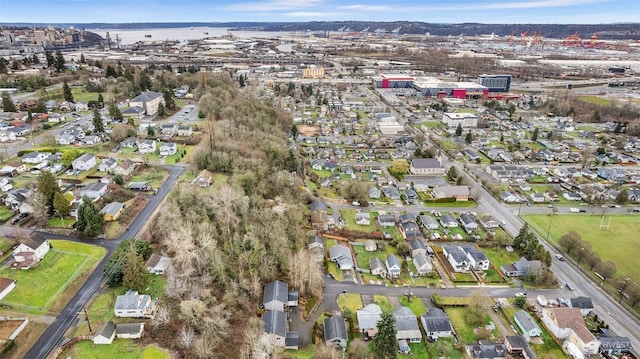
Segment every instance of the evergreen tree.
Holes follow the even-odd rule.
[[[531,138],[533,142],[536,142],[538,140],[539,132],[539,128],[536,127],[533,132],[532,134],[532,138]]]
[[[85,64],[86,64],[86,60],[84,54],[81,54],[80,61],[80,63]]]
[[[601,118],[599,111],[596,109],[593,114],[592,117],[592,122],[600,122]]]
[[[124,272],[122,281],[125,288],[137,291],[142,292],[146,289],[149,282],[149,274],[146,269],[142,258],[138,254],[134,243],[132,242],[129,250],[126,256],[126,264],[124,267]]]
[[[107,286],[115,286],[121,284],[123,280],[124,270],[129,250],[132,249],[132,244],[136,252],[137,256],[144,261],[147,260],[151,252],[149,242],[141,240],[130,239],[132,240],[122,240],[104,267],[103,272],[107,281]]]
[[[168,89],[163,91],[163,98],[165,103],[164,105],[166,109],[174,110],[175,108],[175,101],[174,101],[172,93]]]
[[[27,117],[26,123],[31,124],[33,121],[33,116],[31,110],[28,110]]]
[[[71,89],[66,80],[65,80],[63,84],[63,94],[65,101],[71,102],[75,102],[74,101],[73,95]]]
[[[116,101],[112,102],[111,101],[109,108],[109,116],[115,120],[120,121],[124,120],[123,119],[123,116],[121,110],[120,110],[115,102]]]
[[[94,108],[93,113],[93,118],[94,132],[99,133],[103,133],[104,131],[104,127],[101,115],[100,116],[100,111],[96,108]]]
[[[165,114],[165,106],[161,103],[159,103],[157,111],[158,116],[164,116]]]
[[[100,92],[98,95],[97,101],[100,105],[100,107],[101,109],[104,105],[104,99],[102,94]]]
[[[470,130],[469,133],[468,131],[465,137],[465,141],[468,145],[469,144],[473,141],[473,136]]]
[[[54,199],[53,204],[56,211],[60,216],[65,217],[69,215],[71,208],[69,201],[67,200],[61,192],[56,192],[54,196]]]
[[[373,337],[372,344],[376,358],[383,359],[393,359],[397,358],[397,343],[395,333],[395,318],[391,312],[382,312],[380,321],[377,323],[378,333]]]
[[[8,59],[7,61],[4,57],[0,57],[0,74],[6,74],[8,71],[7,65],[8,63]]]
[[[64,57],[60,51],[58,50],[56,53],[54,65],[56,69],[57,72],[62,72],[65,68],[65,61]]]
[[[458,125],[455,132],[456,136],[461,136],[463,131],[461,124],[462,123],[458,123]]]
[[[38,192],[42,194],[44,198],[46,207],[51,215],[53,211],[54,199],[55,194],[60,192],[60,189],[56,182],[56,178],[51,172],[47,171],[42,171],[37,178],[37,188]]]
[[[626,188],[622,188],[616,197],[615,200],[616,203],[620,205],[624,205],[624,204],[628,203],[629,198],[628,197],[628,191]]]
[[[85,196],[81,204],[78,209],[78,213],[77,220],[74,226],[76,229],[82,232],[88,237],[94,238],[99,234],[104,222],[103,215],[99,213],[99,209],[94,204],[91,199]]]
[[[118,74],[116,70],[110,65],[108,65],[105,71],[105,77],[109,78],[110,77],[118,78]]]
[[[45,51],[45,56],[47,63],[47,67],[51,67],[54,66],[55,62],[55,58],[51,53],[50,51]]]
[[[2,97],[2,103],[3,111],[6,112],[16,112],[16,107],[10,96],[7,92],[3,92]]]
[[[239,85],[241,88],[245,86],[245,80],[243,75],[240,75],[238,79],[239,81]]]

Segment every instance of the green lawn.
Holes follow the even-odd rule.
[[[464,208],[475,207],[477,206],[476,202],[469,200],[471,201],[461,201],[442,203],[428,202],[424,202],[425,207],[442,208]]]
[[[47,222],[47,227],[52,228],[71,228],[75,222],[75,218],[71,217],[67,217],[63,219],[59,217],[51,217]]]
[[[313,345],[309,345],[307,348],[296,350],[285,350],[283,356],[284,359],[313,359],[315,356],[315,345],[311,344]]]
[[[63,292],[68,285],[76,278],[89,269],[104,256],[105,252],[103,248],[91,245],[61,240],[50,240],[52,249],[36,267],[29,270],[15,270],[4,267],[2,276],[16,280],[16,288],[2,300],[2,304],[24,309],[30,312],[45,312]]]
[[[428,358],[428,354],[427,349],[425,345],[426,344],[422,342],[420,343],[409,343],[409,346],[411,350],[411,354],[407,355],[398,354],[398,358],[408,357],[419,358]]]
[[[393,312],[394,310],[394,306],[389,300],[386,296],[380,295],[373,295],[373,302],[379,306],[383,312]]]
[[[456,349],[453,338],[440,338],[435,342],[429,343],[428,348],[431,358],[435,358],[444,357],[448,359],[462,359],[463,357],[462,352]]]
[[[364,246],[354,246],[353,247],[356,254],[356,259],[357,263],[360,268],[369,269],[369,260],[377,257],[384,261],[385,259],[381,253],[377,251],[371,252],[366,251]]]
[[[68,358],[66,357],[89,359],[116,358],[121,359],[169,359],[169,354],[157,347],[153,346],[149,346],[144,349],[137,344],[133,340],[127,339],[117,339],[110,345],[94,345],[92,341],[87,340],[79,342],[71,348],[62,353],[58,358]]]
[[[354,314],[356,310],[364,308],[360,294],[356,293],[343,293],[338,296],[337,301],[338,306],[341,310],[345,308],[351,310]]]
[[[16,244],[15,240],[7,238],[4,238],[0,237],[0,253],[4,253],[8,251]]]
[[[5,206],[0,206],[0,222],[4,222],[10,218],[15,214],[15,212]]]
[[[437,127],[442,123],[439,121],[425,121],[414,124],[416,127],[425,126],[428,128],[433,128]]]
[[[419,297],[415,296],[412,297],[411,302],[408,301],[406,296],[401,296],[399,299],[400,303],[405,306],[411,309],[414,314],[418,317],[419,317],[424,314],[426,314],[426,308],[425,308],[423,300]]]
[[[168,172],[160,167],[149,167],[137,172],[136,175],[133,176],[129,182],[148,182],[153,189],[159,188],[168,176]]]
[[[612,100],[605,98],[604,98],[597,96],[579,96],[578,99],[585,102],[595,104],[606,106],[612,105],[611,104]]]
[[[507,252],[504,248],[482,248],[482,250],[485,254],[489,260],[492,265],[496,268],[500,268],[501,265],[511,264],[519,259],[520,255],[515,251],[511,252]]]
[[[531,344],[532,349],[539,354],[546,353],[547,355],[540,357],[559,358],[557,359],[567,358],[567,356],[564,352],[561,347],[551,336],[543,326],[540,326],[542,330],[542,334],[543,344],[535,345],[537,344]]]
[[[449,317],[453,326],[455,330],[458,334],[461,340],[464,344],[475,343],[479,340],[474,332],[475,327],[468,324],[465,319],[465,314],[468,308],[446,308],[445,311]],[[489,322],[488,314],[484,324]]]
[[[640,217],[636,215],[613,215],[609,228],[599,229],[601,221],[601,216],[588,214],[573,214],[571,215],[556,215],[551,218],[551,225],[549,235],[549,241],[557,245],[560,237],[571,231],[577,232],[582,239],[590,243],[594,251],[598,253],[604,261],[611,260],[615,262],[619,273],[629,276],[635,280],[640,282],[640,268],[634,264],[640,243],[640,237],[636,234],[640,233]],[[536,230],[545,239],[550,219],[548,215],[523,215],[524,219],[528,222],[532,229]],[[604,224],[609,222],[609,216],[605,216]]]
[[[370,213],[370,220],[369,225],[359,225],[355,223],[355,217],[357,210],[353,209],[340,209],[340,215],[344,218],[347,228],[348,229],[361,231],[368,232],[372,232],[376,230],[374,224],[375,222],[373,214]]]
[[[342,272],[339,268],[337,264],[333,262],[327,262],[327,272],[333,275],[335,280],[341,282],[345,279]]]
[[[112,320],[114,317],[114,312],[113,308],[115,301],[116,295],[113,289],[107,289],[105,292],[95,297],[95,298],[88,307],[87,310],[88,315],[91,322],[99,323],[103,323]]]

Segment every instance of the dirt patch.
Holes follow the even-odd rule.
[[[16,359],[23,358],[28,350],[30,350],[42,334],[43,334],[47,327],[47,324],[36,322],[31,320],[30,322],[15,340],[15,346],[7,353],[2,355],[1,358],[6,359]]]
[[[297,125],[297,129],[299,134],[306,136],[313,136],[319,134],[319,128],[316,126],[301,125]]]
[[[23,322],[22,320],[2,320],[4,321],[0,321],[0,339],[8,339]]]

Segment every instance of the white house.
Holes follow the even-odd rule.
[[[129,101],[129,107],[139,107],[144,109],[144,113],[148,116],[155,115],[158,111],[158,107],[160,103],[165,104],[163,94],[158,92],[150,91],[147,90]]]
[[[426,254],[421,252],[422,253],[418,253],[413,256],[413,263],[419,275],[425,275],[431,272],[432,272],[433,268],[430,257]]]
[[[110,157],[108,158],[103,160],[101,164],[99,165],[98,170],[102,172],[108,172],[116,168],[117,164],[117,159]]]
[[[141,295],[136,291],[129,290],[123,295],[117,296],[114,307],[115,315],[117,317],[128,317],[137,318],[150,316],[151,303],[151,299],[149,295]]]
[[[422,335],[419,327],[417,318],[409,308],[404,306],[399,307],[393,314],[395,321],[396,339],[399,340],[403,339],[413,343],[419,343],[422,339]]]
[[[400,277],[401,271],[400,261],[398,259],[395,255],[391,254],[389,254],[386,259],[385,265],[386,264],[387,271],[389,274],[390,278],[396,278]]]
[[[366,306],[362,309],[356,311],[356,314],[358,325],[362,333],[366,333],[370,337],[374,336],[377,332],[377,324],[381,319],[382,310],[377,304],[371,303]]]
[[[56,142],[60,145],[69,145],[74,143],[76,139],[72,134],[62,133],[55,137]]]
[[[136,162],[131,161],[130,159],[127,159],[123,161],[113,169],[113,173],[115,174],[119,174],[126,177],[127,176],[134,172],[136,166]]]
[[[137,143],[139,153],[141,154],[154,153],[156,150],[156,142],[153,140],[142,140]]]
[[[173,155],[177,153],[177,147],[176,143],[162,143],[159,148],[159,152],[160,156],[169,156]]]
[[[16,134],[12,132],[8,131],[0,131],[0,142],[12,142],[16,140]]]
[[[453,268],[455,272],[465,272],[469,271],[470,265],[469,260],[467,256],[465,251],[460,246],[442,245],[443,254],[447,259]]]
[[[475,247],[468,246],[464,246],[463,248],[469,261],[470,268],[479,271],[485,271],[489,269],[490,263],[488,257],[479,249]]]
[[[137,339],[141,338],[144,330],[144,323],[123,323],[118,325],[117,323],[115,333],[116,338],[129,339]]]
[[[50,153],[34,151],[23,155],[20,160],[24,163],[37,164],[42,162],[49,158],[50,154]]]
[[[470,113],[445,112],[442,116],[442,122],[450,128],[457,128],[459,124],[462,128],[477,127],[478,116],[476,114]]]
[[[427,313],[421,316],[421,320],[422,324],[425,334],[428,338],[434,339],[443,338],[449,338],[453,336],[453,329],[450,320],[447,315],[442,309],[436,308],[431,308]]]
[[[107,184],[102,182],[93,182],[86,185],[80,192],[80,198],[86,196],[93,200],[97,199],[101,197],[106,193],[107,189]]]
[[[163,275],[170,264],[170,258],[160,255],[154,252],[150,257],[146,264],[146,267],[149,273],[157,275]]]
[[[96,166],[97,163],[95,155],[90,153],[85,153],[87,154],[84,154],[72,161],[72,168],[75,170],[84,171],[89,170]]]
[[[13,257],[16,262],[21,262],[25,256],[24,253],[32,253],[37,261],[42,260],[46,254],[50,251],[51,247],[47,239],[41,236],[31,236],[20,243],[13,251]]]
[[[555,337],[561,340],[564,340],[563,347],[573,346],[577,347],[580,352],[585,355],[594,355],[598,353],[600,343],[596,337],[589,331],[581,314],[580,309],[567,307],[561,307],[557,308],[544,308],[542,311],[542,321]]]
[[[380,258],[374,257],[369,260],[370,274],[379,276],[383,278],[386,278],[388,273],[385,264]]]
[[[113,322],[109,321],[101,325],[100,327],[94,336],[93,341],[94,345],[107,345],[112,344],[115,338],[116,326]]]
[[[336,262],[339,266],[340,270],[349,270],[353,269],[354,263],[353,257],[349,248],[341,244],[333,245],[329,250],[329,256],[332,262]]]

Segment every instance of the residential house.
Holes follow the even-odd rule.
[[[279,280],[275,280],[270,282],[265,285],[262,305],[266,310],[279,311],[284,311],[288,305],[289,301],[289,297],[288,284]]]
[[[390,278],[399,278],[401,273],[401,269],[400,262],[397,257],[393,254],[389,254],[386,258],[386,260],[385,264]]]
[[[411,188],[407,188],[405,191],[405,200],[407,203],[408,204],[412,204],[416,203],[419,199],[417,192],[413,189]]]
[[[349,270],[353,269],[354,261],[351,252],[349,248],[341,244],[333,245],[329,250],[329,256],[331,261],[338,263],[340,270]]]
[[[86,171],[91,169],[96,166],[97,163],[95,154],[87,153],[85,154],[84,154],[72,161],[72,168],[77,171]]]
[[[156,253],[153,253],[148,260],[146,264],[146,268],[149,273],[157,275],[163,275],[168,268],[170,264],[170,258],[160,255]]]
[[[67,133],[59,133],[55,138],[56,143],[60,145],[69,145],[73,144],[76,140],[75,136],[71,134]]]
[[[119,146],[122,148],[133,148],[137,147],[138,140],[134,137],[129,137],[124,140],[120,142]]]
[[[191,126],[178,126],[177,129],[177,133],[176,131],[177,136],[184,137],[191,137],[193,134],[193,130]]]
[[[414,214],[406,213],[402,213],[398,218],[399,223],[407,223],[412,222],[410,223],[415,223],[416,219],[416,217]]]
[[[376,304],[372,303],[367,305],[363,308],[359,310],[356,310],[356,316],[358,324],[358,327],[363,334],[369,337],[374,337],[378,330],[376,325],[381,319],[382,309]]]
[[[137,107],[144,109],[144,114],[148,116],[152,116],[157,114],[159,103],[165,105],[164,100],[163,94],[161,93],[147,90],[129,101],[129,107]]]
[[[539,359],[535,353],[529,345],[526,339],[522,336],[505,336],[505,341],[504,343],[507,350],[512,356],[516,357],[520,356],[524,359]]]
[[[370,225],[370,213],[361,211],[357,211],[355,215],[355,223],[358,225],[362,225],[366,226]]]
[[[169,156],[173,155],[177,153],[177,144],[175,143],[162,143],[159,148],[159,155],[162,156]]]
[[[450,320],[447,315],[441,308],[429,308],[428,312],[420,317],[426,337],[432,340],[436,340],[440,338],[449,338],[453,336],[453,329]]]
[[[376,241],[372,240],[368,239],[370,240],[365,240],[364,245],[366,251],[371,252],[376,251],[378,248]]]
[[[310,204],[311,216],[311,223],[313,228],[322,230],[327,229],[329,220],[326,204],[322,200],[316,199]]]
[[[451,265],[455,272],[465,272],[469,271],[470,265],[469,260],[465,251],[460,246],[442,245],[443,254],[448,261]]]
[[[130,160],[131,159],[127,159],[123,161],[113,169],[113,173],[117,175],[119,174],[120,175],[125,177],[131,175],[135,169],[137,163]]]
[[[138,140],[137,145],[139,154],[140,153],[141,154],[154,153],[156,150],[156,142],[153,140]]]
[[[379,276],[383,278],[386,278],[388,274],[387,269],[385,264],[380,258],[374,257],[369,260],[370,274]]]
[[[151,185],[147,182],[130,182],[128,186],[129,189],[136,191],[140,191],[142,192],[149,191],[152,189]]]
[[[440,217],[440,222],[443,227],[448,228],[453,228],[458,227],[458,221],[451,215],[443,215],[441,216]]]
[[[348,340],[344,316],[340,314],[337,314],[330,317],[325,318],[324,323],[324,337],[326,345],[335,345],[341,348],[346,348]]]
[[[143,107],[137,106],[131,106],[123,111],[122,112],[123,118],[131,118],[136,119],[138,120],[143,118],[145,114],[145,111]]]
[[[522,277],[528,274],[530,270],[541,271],[543,266],[539,260],[528,260],[524,257],[522,257],[517,261],[510,264],[503,265],[499,268],[503,274],[508,277]]]
[[[85,136],[82,140],[82,142],[86,145],[94,145],[100,142],[102,137],[94,135],[88,135],[90,136]]]
[[[124,203],[116,202],[110,202],[104,206],[100,212],[104,217],[104,222],[108,222],[117,220],[121,214],[125,206]]]
[[[420,230],[419,226],[414,222],[401,222],[399,225],[399,229],[402,236],[405,240],[418,239],[422,239],[423,237],[422,233]]]
[[[130,339],[137,339],[141,338],[144,330],[144,323],[122,323],[116,324],[115,333],[115,338]]]
[[[23,137],[27,135],[33,131],[32,127],[29,125],[20,125],[15,127],[7,129],[7,132],[12,133],[14,137]],[[9,139],[12,135],[8,135]]]
[[[486,216],[482,216],[478,217],[478,220],[482,226],[484,228],[488,230],[491,229],[499,228],[500,227],[500,223],[493,218],[493,217],[489,215],[484,215]]]
[[[14,177],[26,171],[26,167],[24,163],[20,162],[13,162],[6,165],[0,169],[0,176],[7,176]]]
[[[150,295],[141,295],[136,291],[129,290],[123,295],[117,295],[114,307],[115,315],[117,317],[131,317],[135,318],[148,317],[150,316],[152,303]]]
[[[320,236],[316,235],[312,235],[308,237],[308,249],[313,249],[317,248],[322,250],[323,252],[324,250],[324,238]]]
[[[204,169],[196,176],[192,183],[194,183],[200,187],[207,187],[211,185],[212,183],[212,175],[208,170]]]
[[[384,186],[380,188],[382,192],[385,197],[390,199],[393,200],[400,200],[401,196],[399,191],[396,187],[392,186]]]
[[[13,279],[5,278],[0,278],[0,300],[1,300],[5,297],[14,289],[15,289],[15,282],[17,282]]]
[[[477,229],[478,225],[473,216],[467,213],[462,213],[460,216],[460,222],[462,226],[467,232],[471,232]]]
[[[483,341],[478,344],[466,345],[465,348],[466,352],[471,358],[478,359],[504,359],[507,355],[506,346],[501,343],[494,343]]]
[[[372,199],[380,199],[382,194],[381,190],[378,188],[374,186],[371,186],[369,189],[369,197]]]
[[[383,227],[391,227],[395,226],[395,222],[396,220],[394,215],[386,214],[379,214],[378,219],[379,224]]]
[[[631,352],[632,346],[629,337],[621,337],[613,335],[607,328],[600,329],[601,333],[599,339],[600,343],[600,352],[607,355],[619,355]]]
[[[578,297],[574,298],[570,298],[568,302],[569,302],[569,307],[573,308],[577,308],[581,310],[580,311],[583,317],[587,315],[593,311],[594,310],[594,306],[591,298],[585,297]]]
[[[410,173],[416,175],[442,176],[445,172],[444,169],[438,160],[433,158],[429,158],[425,159],[421,158],[417,158],[412,160],[410,167]]]
[[[535,203],[541,203],[545,201],[545,197],[542,193],[534,192],[535,193],[531,193],[529,197],[530,197],[531,201]]]
[[[13,251],[12,254],[14,261],[14,265],[22,269],[27,269],[32,267],[42,260],[51,248],[50,244],[47,239],[39,235],[33,235],[23,240]]]
[[[26,186],[24,187],[14,188],[9,191],[6,195],[4,199],[4,204],[8,207],[15,211],[19,209],[33,193],[32,189]]]
[[[518,203],[522,200],[521,199],[519,196],[508,191],[502,191],[501,194],[501,199],[506,203]]]
[[[425,229],[434,230],[438,230],[440,226],[438,222],[434,217],[427,215],[422,215],[418,216],[418,221]]]
[[[36,164],[40,163],[48,159],[51,153],[34,151],[29,153],[24,154],[21,158],[22,163]]]
[[[167,137],[169,138],[174,136],[177,134],[178,126],[177,124],[169,123],[170,124],[165,124],[161,125],[161,129],[160,131],[163,137]]]
[[[425,256],[427,252],[426,247],[423,241],[418,239],[411,239],[408,241],[411,252],[411,256],[414,257],[418,254],[425,254]]]
[[[100,182],[92,182],[83,187],[80,191],[79,196],[81,199],[85,196],[93,200],[97,200],[105,194],[108,188],[107,184]]]
[[[433,271],[433,267],[430,256],[425,253],[421,252],[413,255],[413,263],[419,275],[423,276]]]
[[[4,143],[5,142],[12,142],[16,140],[16,135],[14,132],[8,131],[0,131],[0,142]]]
[[[417,318],[409,308],[404,306],[402,306],[394,312],[393,315],[395,319],[396,340],[406,339],[410,342],[415,343],[419,343],[422,339],[422,335],[419,327]]]
[[[560,340],[564,340],[563,348],[569,351],[576,350],[585,355],[597,354],[599,349],[600,343],[596,337],[588,330],[581,313],[580,309],[576,308],[563,307],[561,308],[542,308],[542,321],[552,334]]]
[[[573,192],[565,192],[563,195],[564,198],[570,201],[580,201],[581,199],[581,198],[580,194]]]
[[[434,198],[438,199],[447,198],[455,198],[456,201],[468,201],[470,196],[469,186],[464,185],[458,186],[437,186],[433,188],[433,194]]]
[[[484,271],[489,269],[490,263],[488,258],[480,248],[469,246],[462,247],[466,254],[469,261],[469,265],[471,269],[479,271]]]
[[[108,158],[103,160],[101,164],[98,167],[98,171],[103,172],[108,172],[116,168],[117,164],[117,159],[110,157]]]
[[[532,337],[539,337],[542,333],[542,332],[536,321],[524,310],[518,310],[514,316],[514,320],[519,329],[520,329],[527,340]]]
[[[280,347],[285,347],[285,340],[287,333],[287,313],[276,310],[268,310],[262,314],[261,318],[263,326],[263,332],[266,337],[268,342],[272,345]]]
[[[93,338],[93,343],[96,345],[107,345],[112,344],[115,338],[116,326],[113,322],[109,321],[100,326],[100,327],[96,333]]]

